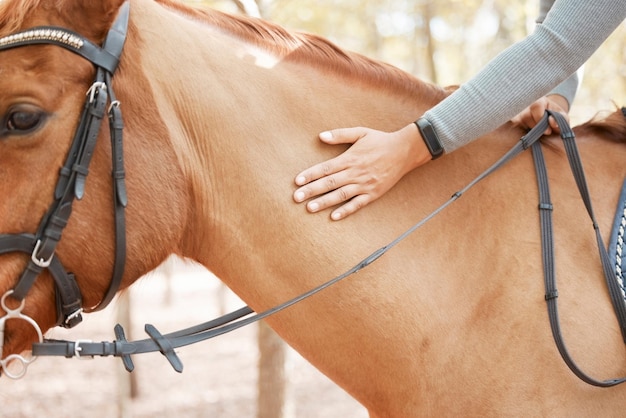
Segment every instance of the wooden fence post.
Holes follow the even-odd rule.
[[[137,390],[138,392],[136,377],[134,373],[128,373],[116,360],[115,365],[117,367],[118,395],[118,418],[132,418],[132,399],[137,396]],[[127,339],[131,340],[131,329],[132,325],[131,316],[131,301],[130,290],[126,290],[118,296],[116,318],[117,322],[122,325],[125,331]]]

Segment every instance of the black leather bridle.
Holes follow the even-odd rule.
[[[53,201],[35,233],[9,234],[0,235],[0,254],[19,252],[30,254],[30,258],[15,287],[2,297],[2,306],[8,315],[0,319],[0,353],[2,353],[4,326],[7,319],[15,318],[25,320],[35,327],[41,339],[41,332],[35,322],[21,313],[25,298],[37,278],[44,270],[48,270],[54,280],[56,292],[57,325],[68,328],[73,327],[82,321],[82,312],[99,311],[109,304],[119,288],[124,271],[126,251],[125,226],[125,208],[127,204],[123,158],[122,137],[123,124],[120,107],[112,88],[111,79],[117,68],[126,38],[129,18],[129,3],[125,2],[120,8],[116,19],[109,31],[102,46],[98,46],[77,33],[63,28],[48,26],[36,27],[0,38],[0,51],[20,47],[39,44],[49,44],[62,47],[85,58],[95,65],[96,71],[95,79],[88,91],[81,117],[65,162],[60,171],[54,194]],[[73,201],[83,199],[86,179],[100,129],[101,123],[106,114],[109,120],[112,151],[113,194],[115,221],[115,259],[111,282],[102,300],[94,307],[83,307],[81,293],[73,274],[65,270],[55,252],[71,214]],[[7,296],[21,304],[18,309],[10,309]],[[3,359],[0,365],[4,368],[7,359]]]
[[[89,312],[103,309],[113,298],[119,288],[124,271],[126,246],[124,210],[127,204],[122,147],[122,125],[121,111],[112,89],[111,79],[117,68],[126,37],[129,15],[129,3],[125,2],[122,7],[101,48],[73,31],[55,27],[38,27],[0,38],[0,51],[23,46],[38,44],[58,45],[84,57],[96,66],[95,81],[89,90],[77,131],[56,185],[54,200],[35,233],[11,234],[0,235],[0,254],[20,252],[32,255],[16,286],[1,297],[0,305],[6,313],[0,320],[0,354],[3,346],[5,322],[9,319],[21,319],[34,326],[40,342],[33,344],[33,354],[71,357],[100,356],[116,356],[122,359],[127,370],[133,371],[132,354],[160,351],[177,371],[182,371],[182,363],[173,349],[218,336],[266,318],[324,290],[371,264],[455,201],[476,184],[528,148],[533,147],[539,184],[543,255],[548,311],[555,341],[564,361],[577,376],[589,384],[606,387],[626,382],[626,378],[599,381],[589,377],[576,366],[567,352],[561,337],[556,304],[557,293],[555,284],[550,213],[552,209],[547,188],[547,177],[538,140],[548,126],[548,114],[504,156],[433,212],[388,244],[378,249],[344,273],[305,293],[266,311],[250,316],[254,312],[247,306],[217,319],[163,336],[153,325],[146,325],[145,329],[150,338],[139,341],[127,341],[120,325],[115,326],[116,340],[112,342],[64,341],[44,340],[37,322],[22,313],[26,295],[41,272],[47,268],[56,283],[58,325],[69,328],[81,323],[83,310],[81,294],[73,274],[66,272],[54,252],[71,214],[73,201],[83,198],[86,177],[102,120],[107,113],[110,125],[113,165],[113,199],[114,203],[116,247],[113,276],[106,294],[97,306],[84,310]],[[626,308],[621,291],[614,282],[593,212],[572,132],[564,119],[557,114],[551,114],[559,124],[576,180],[596,230],[601,257],[613,305],[620,324],[623,337],[626,342]],[[14,354],[0,361],[0,367],[10,378],[21,378],[26,372],[26,368],[36,357],[29,360]],[[13,361],[20,361],[24,367],[17,373],[11,373],[6,366]],[[11,308],[6,301],[9,297],[19,302],[18,308]]]

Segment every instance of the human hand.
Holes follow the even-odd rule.
[[[296,185],[300,186],[294,193],[293,198],[298,204],[312,198],[306,205],[308,212],[315,213],[336,205],[343,204],[331,213],[331,219],[336,220],[344,219],[378,198],[394,186],[407,172],[431,159],[430,154],[415,124],[412,123],[399,131],[388,133],[360,127],[339,129],[321,133],[318,138],[327,144],[354,144],[339,156],[309,168],[297,175],[295,181]]]
[[[569,105],[566,99],[562,95],[554,94],[543,97],[532,104],[517,115],[511,120],[514,124],[528,130],[534,128],[544,115],[546,110],[550,110],[561,113],[569,121],[568,110],[569,112]],[[550,117],[549,120],[549,126],[543,134],[548,135],[552,133],[560,133],[560,130],[554,118]]]

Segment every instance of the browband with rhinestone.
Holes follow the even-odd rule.
[[[119,59],[104,49],[82,36],[70,30],[53,26],[41,26],[32,28],[0,38],[0,50],[10,49],[27,45],[44,44],[53,44],[62,47],[87,59],[96,65],[106,70],[110,73],[114,73],[119,63]]]
[[[31,29],[26,31],[13,34],[0,38],[0,48],[7,47],[17,44],[27,42],[50,41],[62,43],[79,50],[85,43],[81,37],[66,30],[49,28],[44,29]]]

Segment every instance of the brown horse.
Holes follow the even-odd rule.
[[[499,157],[524,134],[509,125],[412,173],[380,200],[342,222],[332,222],[326,213],[311,215],[292,201],[293,177],[304,168],[338,153],[340,149],[319,144],[317,132],[338,126],[365,125],[389,131],[411,121],[446,96],[446,91],[415,79],[391,67],[341,50],[319,37],[289,33],[267,22],[192,9],[169,0],[131,0],[129,32],[113,84],[123,110],[127,193],[127,260],[122,288],[159,265],[171,253],[197,260],[216,274],[256,311],[267,309],[336,276],[422,218]],[[295,349],[370,410],[371,417],[404,417],[433,415],[516,416],[619,416],[626,408],[626,387],[600,389],[581,382],[561,360],[551,336],[544,299],[536,186],[530,153],[523,153],[369,267],[350,278],[268,319],[269,324]],[[77,126],[85,94],[95,77],[92,63],[56,45],[31,45],[0,52],[0,192],[0,234],[34,233],[51,202],[57,178]],[[626,373],[626,355],[597,258],[594,237],[558,138],[547,138],[545,147],[554,204],[556,253],[563,332],[571,354],[583,369],[601,379]],[[111,198],[109,128],[103,126],[95,149],[83,199],[76,203],[55,255],[76,277],[86,306],[96,306],[106,292],[112,272],[115,242]],[[608,236],[622,180],[626,174],[626,122],[620,112],[576,130],[601,231]],[[123,0],[6,0],[0,3],[0,37],[41,24],[66,27],[101,45]],[[55,323],[54,289],[49,275],[44,271],[28,294],[23,312],[47,330]],[[7,321],[2,357],[28,349],[37,336],[23,321]],[[28,259],[21,252],[0,255],[0,293],[12,290]]]

